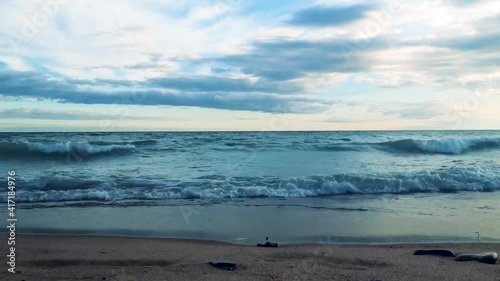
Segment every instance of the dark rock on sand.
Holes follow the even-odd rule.
[[[454,257],[456,256],[454,252],[450,250],[442,249],[423,249],[421,250],[416,250],[414,253],[414,255],[434,255],[446,257]]]
[[[466,254],[458,255],[455,259],[455,261],[476,261],[489,264],[495,264],[497,260],[498,256],[497,253],[493,252],[483,252],[485,253],[473,254]]]
[[[227,270],[231,271],[236,269],[237,267],[236,263],[231,262],[227,261],[216,261],[214,262],[209,262],[210,266],[211,264],[212,266],[223,270]]]
[[[259,243],[258,242],[257,247],[278,247],[278,243],[272,243],[267,240],[270,238],[266,237],[266,243],[262,244],[263,243]]]
[[[262,243],[258,243],[257,246],[258,247],[278,247],[278,243],[275,243],[267,242],[263,244]]]

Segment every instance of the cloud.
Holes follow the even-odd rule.
[[[100,1],[71,2],[37,29],[36,37],[23,39],[24,18],[14,15],[24,15],[31,22],[35,13],[43,12],[37,4],[7,0],[0,14],[5,23],[0,43],[0,95],[17,98],[29,97],[44,100],[56,100],[62,103],[93,104],[140,104],[289,113],[324,113],[341,94],[344,101],[377,101],[381,103],[368,111],[365,104],[356,112],[346,110],[345,115],[336,113],[341,119],[331,118],[331,122],[347,121],[353,117],[368,121],[367,115],[400,121],[433,119],[445,105],[444,101],[460,102],[469,91],[492,92],[500,87],[499,57],[500,35],[500,21],[497,2],[484,0],[468,4],[465,0],[427,1],[410,7],[389,1],[364,2],[344,0],[334,7],[329,0],[317,0],[315,6],[303,7],[304,1],[258,1],[253,4],[230,0],[196,2],[167,0],[123,1],[111,4]],[[430,100],[444,102],[436,107],[406,106],[397,103],[409,101],[420,103]],[[49,113],[31,111],[26,115],[50,118]],[[87,118],[73,114],[66,118]]]
[[[243,110],[276,113],[311,113],[325,110],[331,106],[331,102],[317,99],[262,93],[254,93],[202,92],[171,92],[152,89],[130,90],[115,92],[103,91],[79,87],[67,80],[63,81],[51,79],[44,75],[34,72],[0,71],[1,95],[8,97],[29,97],[44,100],[54,100],[64,103],[91,104],[108,104],[161,105],[198,107],[231,110]]]
[[[260,82],[261,81],[251,82],[247,79],[236,79],[224,77],[212,76],[196,76],[172,77],[149,78],[146,85],[153,87],[183,91],[196,92],[262,92],[281,93],[294,94],[302,89],[292,83],[288,84],[270,83],[266,81]]]
[[[320,27],[341,25],[355,21],[364,17],[367,12],[374,8],[370,5],[335,6],[328,6],[320,5],[301,10],[295,13],[287,23],[291,25],[306,26]]]
[[[365,121],[367,120],[356,120],[347,118],[339,117],[332,117],[330,118],[329,118],[321,120],[317,120],[317,121],[331,123],[353,123]],[[315,120],[314,122],[316,122]]]
[[[248,93],[252,92],[263,93],[288,94],[296,94],[302,92],[302,87],[295,83],[275,83],[263,81],[257,81],[253,82],[247,79],[215,76],[191,75],[189,76],[159,77],[150,78],[144,81],[117,80],[109,79],[96,79],[92,80],[84,79],[76,79],[66,78],[65,82],[75,85],[122,87],[151,88],[184,92],[215,92]]]
[[[381,113],[387,116],[397,116],[398,118],[410,120],[425,120],[443,116],[449,113],[448,106],[439,103],[425,102],[415,104],[407,103],[391,103],[372,105],[371,107],[371,111]]]
[[[5,119],[27,119],[50,120],[118,120],[123,119],[123,116],[117,115],[101,114],[93,112],[81,111],[80,110],[74,111],[47,110],[35,108],[14,108],[12,109],[0,110],[0,118]],[[130,116],[129,120],[130,119],[151,119],[150,117],[144,117]]]
[[[301,78],[309,74],[328,73],[352,73],[368,71],[373,64],[373,60],[363,54],[375,49],[382,48],[388,44],[384,38],[373,38],[368,42],[363,43],[358,40],[350,38],[343,38],[323,40],[293,40],[278,38],[277,39],[264,41],[256,41],[251,44],[250,50],[243,54],[227,55],[212,59],[201,60],[207,63],[214,62],[231,66],[231,67],[240,69],[245,74],[256,76],[268,81],[286,81]]]
[[[459,6],[467,6],[476,4],[481,2],[485,2],[485,0],[448,0],[449,3]]]
[[[498,49],[498,46],[500,46],[500,32],[491,32],[493,33],[482,34],[484,33],[462,36],[457,36],[444,39],[440,39],[430,43],[437,47],[444,47],[457,50],[465,51],[480,50],[489,49],[493,50]]]
[[[101,86],[106,86],[117,87],[121,86],[126,87],[136,87],[140,84],[136,81],[121,80],[105,79],[96,79],[92,80],[80,79],[65,78],[64,81],[70,84],[75,85]]]

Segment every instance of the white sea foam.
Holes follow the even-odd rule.
[[[37,202],[82,201],[91,200],[96,201],[149,200],[206,198],[285,197],[306,197],[329,196],[347,194],[400,194],[426,192],[449,193],[464,191],[495,191],[500,190],[500,169],[464,168],[455,168],[441,171],[424,171],[413,174],[365,175],[344,175],[316,176],[288,178],[269,178],[261,177],[238,179],[221,176],[209,178],[166,180],[133,179],[117,183],[92,180],[80,180],[55,178],[22,183],[27,188],[19,193],[18,199],[22,202]]]

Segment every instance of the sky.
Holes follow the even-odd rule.
[[[97,0],[80,1],[58,0],[3,0],[0,17],[0,131],[113,131],[228,130],[233,131],[354,130],[479,129],[500,129],[500,2],[496,0],[351,1],[301,0],[278,1],[208,0]]]

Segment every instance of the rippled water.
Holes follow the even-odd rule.
[[[175,199],[206,199],[207,201],[226,198],[296,198],[340,195],[345,194],[412,194],[419,193],[492,192],[500,190],[500,131],[408,131],[404,132],[215,132],[51,133],[0,133],[0,170],[15,170],[18,175],[18,199],[26,207],[105,205],[160,205]],[[5,185],[5,178],[0,183]]]

